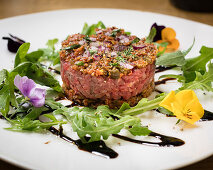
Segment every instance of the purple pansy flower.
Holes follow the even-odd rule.
[[[153,40],[155,42],[162,39],[161,35],[161,31],[166,27],[163,25],[157,25],[157,23],[155,23],[151,26],[151,30],[153,27],[156,28],[156,34]]]
[[[15,80],[14,78],[14,83],[15,85],[21,92],[25,97],[29,98],[29,101],[36,107],[40,107],[44,105],[45,101],[46,90],[44,89],[36,88],[36,86],[35,82],[27,77],[26,76],[22,77],[20,75],[16,75]]]

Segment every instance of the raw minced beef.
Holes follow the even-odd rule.
[[[157,50],[155,44],[145,43],[145,39],[140,39],[135,36],[125,34],[124,30],[114,27],[104,29],[97,29],[95,35],[87,36],[80,34],[75,34],[70,36],[62,42],[62,50],[60,51],[61,63],[61,74],[63,82],[63,88],[68,98],[86,106],[91,105],[95,106],[99,104],[107,104],[111,107],[119,107],[123,102],[127,102],[133,106],[143,97],[149,96],[154,87],[154,81],[155,61]]]

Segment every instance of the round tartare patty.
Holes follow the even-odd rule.
[[[154,88],[155,58],[156,60],[157,49],[155,45],[150,43],[145,43],[145,38],[141,39],[132,35],[127,35],[123,29],[119,29],[114,27],[103,29],[96,29],[96,34],[88,36],[80,34],[76,34],[68,36],[67,39],[62,42],[62,48],[60,52],[61,66],[61,75],[63,82],[63,88],[67,97],[67,98],[85,106],[96,106],[102,104],[108,104],[111,108],[120,107],[123,102],[127,102],[132,106],[136,105],[139,100],[143,97],[146,97],[150,95]]]

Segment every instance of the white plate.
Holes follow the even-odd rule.
[[[198,122],[193,126],[182,123],[176,126],[176,118],[169,118],[154,112],[150,112],[140,116],[144,125],[148,124],[151,130],[167,135],[177,137],[185,141],[185,145],[178,147],[154,147],[141,145],[122,141],[111,137],[106,143],[120,154],[116,159],[107,159],[82,151],[78,150],[76,146],[66,142],[50,134],[22,133],[11,132],[3,129],[8,126],[4,120],[0,120],[0,157],[11,162],[24,167],[34,169],[70,169],[79,170],[86,169],[101,170],[117,169],[115,170],[140,169],[169,169],[184,166],[200,160],[212,155],[213,151],[213,121],[203,122]],[[146,36],[148,34],[150,27],[154,22],[174,28],[177,33],[177,38],[180,40],[181,48],[186,50],[191,44],[195,36],[196,42],[188,57],[199,55],[199,50],[203,44],[213,48],[213,41],[210,35],[213,35],[213,27],[199,23],[165,15],[143,12],[127,10],[103,9],[78,9],[76,10],[65,10],[26,15],[0,20],[0,37],[7,36],[9,32],[27,41],[31,42],[31,50],[36,50],[37,48],[44,47],[47,39],[57,38],[61,41],[69,34],[80,32],[85,21],[90,24],[95,23],[100,20],[107,26],[116,26],[132,32],[140,37]],[[6,41],[0,39],[0,69],[13,67],[14,54],[9,53],[6,47]],[[213,111],[212,102],[213,104],[213,97],[212,93],[207,95],[197,92],[205,109]],[[167,85],[177,85],[172,82]],[[162,86],[161,89],[167,89],[167,87]],[[49,140],[50,144],[43,144]]]

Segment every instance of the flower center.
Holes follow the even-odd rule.
[[[187,109],[187,110],[182,111],[183,116],[187,117],[188,119],[192,119],[192,114],[189,113],[191,113],[191,109]]]

